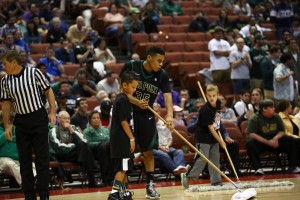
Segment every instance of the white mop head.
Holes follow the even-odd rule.
[[[268,187],[276,187],[289,186],[293,186],[294,184],[293,182],[289,181],[275,181],[271,182],[259,181],[254,181],[256,182],[251,182],[237,183],[239,189],[259,188]],[[199,185],[195,186],[190,186],[189,189],[185,190],[187,192],[202,192],[213,191],[228,190],[232,190],[236,189],[232,184],[228,183],[227,183],[222,186]]]
[[[247,189],[243,191],[240,192],[240,191],[236,193],[232,196],[231,200],[247,200],[256,196],[257,194],[256,190],[254,188],[250,188],[248,189]]]

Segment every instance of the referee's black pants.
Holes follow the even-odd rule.
[[[20,169],[22,180],[22,189],[26,199],[35,199],[36,193],[34,186],[34,178],[32,168],[32,152],[34,149],[35,157],[35,162],[37,174],[37,188],[40,195],[41,199],[46,199],[49,195],[49,158],[48,135],[48,116],[45,108],[43,108],[31,113],[22,115],[18,114],[15,116],[14,123],[16,127],[16,138],[18,151],[19,155]]]

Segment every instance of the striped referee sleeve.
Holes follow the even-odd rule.
[[[0,86],[1,86],[0,97],[0,101],[4,101],[9,100],[7,101],[11,100],[11,97],[9,92],[7,88],[6,89],[7,77],[6,75],[5,77],[3,77],[1,81],[1,85]]]
[[[50,84],[46,77],[45,77],[39,69],[35,69],[35,78],[36,76],[37,83],[42,90],[42,91],[46,90],[50,88]]]

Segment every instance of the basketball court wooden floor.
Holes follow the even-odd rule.
[[[266,175],[262,177],[252,176],[240,177],[242,183],[256,181],[272,182],[275,181],[290,181],[294,183],[294,186],[272,187],[256,188],[258,195],[253,199],[262,200],[295,200],[300,199],[300,174],[296,175],[286,174],[278,174],[274,175]],[[209,192],[195,192],[191,193],[185,192],[181,185],[179,181],[172,181],[168,182],[156,182],[156,189],[161,195],[161,200],[208,200],[230,200],[233,195],[238,191],[236,190],[228,190]],[[51,196],[50,199],[55,200],[106,200],[111,189],[111,187],[106,187],[97,189],[81,188],[72,188],[69,190],[64,190],[54,189],[50,191]],[[130,184],[130,190],[134,192],[133,199],[137,200],[141,199],[145,199],[145,183],[141,184]],[[5,199],[23,199],[23,195],[19,193],[14,193],[12,194],[0,194],[0,200]],[[195,185],[201,185],[199,184],[209,185],[209,180],[207,179],[205,180],[198,180]],[[235,182],[235,177],[231,179]]]

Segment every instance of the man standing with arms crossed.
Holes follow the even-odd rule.
[[[133,105],[134,134],[136,138],[136,141],[139,146],[141,152],[143,152],[145,169],[147,174],[146,199],[157,199],[161,197],[155,190],[153,184],[154,162],[154,158],[152,149],[158,149],[158,135],[156,127],[154,114],[151,111],[147,110],[148,105],[152,107],[159,91],[162,90],[167,111],[166,119],[168,128],[173,128],[173,107],[171,91],[169,83],[169,77],[166,71],[161,68],[165,57],[165,53],[163,49],[157,46],[152,46],[147,51],[147,55],[146,60],[132,61],[127,62],[119,75],[121,76],[126,70],[133,71],[140,76],[139,84],[133,96],[129,96],[130,101]]]
[[[12,140],[12,124],[9,123],[11,107],[12,105],[16,114],[14,124],[16,127],[16,139],[19,156],[20,166],[20,170],[22,178],[22,188],[26,200],[36,200],[36,192],[34,188],[34,178],[32,170],[32,149],[34,150],[35,156],[35,161],[37,173],[38,190],[41,200],[49,200],[49,158],[48,135],[48,115],[41,97],[42,93],[44,93],[48,100],[50,109],[49,116],[50,125],[53,126],[56,120],[55,113],[55,98],[49,83],[42,73],[37,68],[25,67],[21,66],[20,56],[18,52],[13,50],[5,52],[2,56],[3,68],[7,74],[1,81],[1,91],[0,96],[2,103],[2,111],[5,130],[5,136],[8,140]]]

